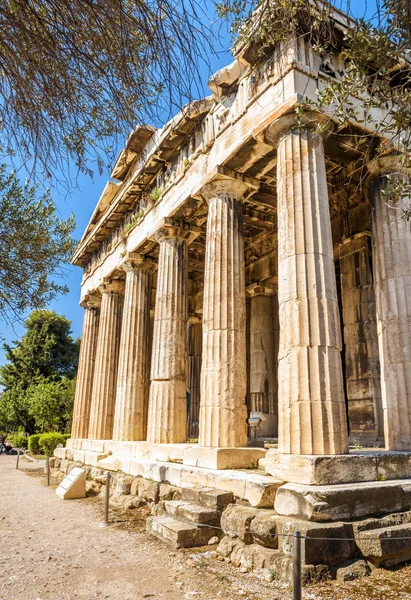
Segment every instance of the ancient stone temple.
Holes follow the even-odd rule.
[[[411,229],[396,206],[387,204],[384,191],[403,173],[394,151],[375,157],[372,146],[355,143],[361,125],[354,122],[336,131],[332,111],[304,113],[297,121],[295,109],[304,97],[315,101],[317,89],[346,69],[341,55],[320,56],[303,36],[277,48],[261,64],[254,64],[246,46],[237,51],[234,62],[214,75],[209,84],[211,95],[185,107],[161,129],[141,124],[130,134],[75,253],[74,264],[83,268],[80,303],[85,309],[72,432],[67,449],[56,451],[59,457],[188,489],[204,486],[229,492],[257,507],[274,508],[282,520],[276,527],[290,526],[292,516],[307,523],[332,521],[323,536],[348,537],[347,520],[371,515],[410,510],[411,493],[411,445]],[[388,521],[368,527],[379,533],[383,526],[408,527],[406,517]],[[336,10],[333,17],[335,28],[344,31],[344,16]],[[258,429],[249,428],[249,413],[260,413]],[[350,446],[373,446],[373,452],[348,451]],[[400,553],[411,554],[410,542]],[[385,117],[375,110],[375,121]]]

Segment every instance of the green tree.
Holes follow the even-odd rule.
[[[8,432],[12,432],[21,429],[30,433],[34,433],[35,429],[35,420],[30,414],[29,408],[26,397],[25,390],[18,386],[16,386],[1,393],[0,400],[0,429]]]
[[[19,317],[29,309],[42,308],[59,293],[64,293],[68,289],[59,282],[64,274],[62,265],[70,260],[75,244],[71,236],[75,226],[74,215],[67,220],[58,218],[55,207],[48,192],[38,196],[36,186],[21,184],[15,173],[9,173],[5,164],[0,166],[0,320],[11,321]]]
[[[34,418],[37,431],[43,432],[54,431],[65,433],[70,433],[75,391],[76,379],[70,379],[64,378],[60,381],[49,381],[45,380],[35,385],[29,387],[26,392],[27,403],[29,408],[29,414]]]
[[[70,421],[74,396],[74,379],[77,367],[79,350],[79,340],[73,340],[70,329],[71,323],[64,317],[48,310],[38,310],[32,312],[25,322],[26,332],[19,341],[15,342],[13,347],[5,346],[7,363],[0,368],[0,383],[4,388],[0,401],[0,426],[9,430],[20,427],[31,434],[37,430],[49,427],[66,430]]]
[[[25,389],[40,380],[47,379],[53,381],[60,381],[63,377],[74,378],[77,368],[79,348],[79,341],[72,340],[71,331],[71,323],[68,319],[49,310],[37,310],[32,312],[25,322],[26,332],[19,341],[14,342],[14,347],[5,346],[7,362],[4,366],[0,367],[0,382],[6,390],[20,386]]]

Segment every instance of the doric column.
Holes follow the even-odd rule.
[[[243,220],[241,199],[247,188],[244,183],[236,180],[218,180],[204,186],[202,193],[209,206],[207,229],[204,286],[203,325],[203,346],[201,380],[200,421],[199,444],[203,446],[218,447],[247,447],[246,370],[246,314],[244,258]]]
[[[368,232],[364,232],[344,241],[339,248],[342,310],[344,329],[346,389],[347,393],[350,436],[353,440],[372,442],[383,436],[379,357],[378,350],[374,286],[371,264],[371,240]]]
[[[84,316],[76,385],[76,389],[73,412],[73,417],[71,433],[72,438],[78,439],[87,438],[88,434],[93,380],[99,323],[101,298],[100,294],[88,294],[81,304],[84,308]]]
[[[121,327],[124,286],[122,282],[113,280],[104,283],[99,289],[102,295],[99,330],[97,344],[90,417],[89,434],[89,439],[103,439],[108,440],[112,438],[116,390],[119,348]]]
[[[187,352],[188,356],[187,391],[189,395],[188,418],[188,424],[187,431],[188,437],[198,437],[199,412],[200,404],[200,382],[201,368],[202,346],[202,327],[201,320],[198,316],[193,316],[188,319],[187,334]]]
[[[151,374],[147,434],[147,441],[154,443],[178,443],[186,441],[186,370],[187,352],[186,348],[187,296],[188,273],[187,268],[187,247],[193,236],[192,230],[167,221],[153,236],[159,245],[158,270],[152,351]]]
[[[277,406],[277,362],[278,358],[275,354],[274,345],[274,326],[273,303],[274,290],[272,286],[262,283],[258,283],[248,286],[247,290],[250,306],[249,317],[250,339],[249,354],[250,358],[249,373],[250,410],[263,413],[267,421],[260,425],[259,436],[277,436],[278,413]]]
[[[409,198],[402,202],[395,198],[394,184],[403,177],[393,159],[388,158],[375,161],[368,166],[374,178],[372,186],[372,226],[373,258],[379,352],[381,367],[381,383],[384,424],[385,445],[388,450],[411,451],[411,223],[403,218],[404,205],[409,205]]]
[[[346,414],[341,357],[341,336],[335,272],[323,140],[318,132],[308,127],[296,127],[290,118],[285,117],[274,123],[269,135],[277,147],[278,239],[278,286],[280,341],[278,374],[279,384],[279,448],[281,452],[295,454],[344,454],[348,448]]]
[[[146,440],[149,384],[149,350],[150,328],[151,275],[156,266],[153,262],[141,255],[131,253],[121,267],[126,271],[126,280],[118,368],[117,386],[113,436],[113,440],[126,441]]]

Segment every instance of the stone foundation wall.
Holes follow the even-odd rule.
[[[411,559],[411,511],[399,512],[376,518],[366,518],[359,520],[318,523],[299,518],[280,515],[273,509],[251,507],[249,503],[229,493],[231,497],[226,502],[233,502],[218,511],[218,521],[213,522],[219,542],[213,554],[217,559],[226,561],[239,568],[250,570],[268,569],[272,578],[288,584],[292,582],[293,562],[293,533],[300,530],[302,537],[302,575],[304,585],[328,579],[345,581],[369,575],[374,568],[391,567]],[[170,484],[133,476],[118,471],[113,476],[110,491],[110,505],[123,510],[141,509],[144,516],[152,518],[170,514],[170,505],[178,504],[179,518],[184,521],[184,512],[191,500],[196,506],[199,493],[211,492],[209,488],[184,489]],[[103,500],[105,496],[106,470],[65,459],[52,458],[50,462],[53,478],[59,481],[75,467],[85,468],[87,475],[86,496],[97,496]],[[224,494],[215,489],[214,493]],[[202,525],[199,521],[199,531]]]

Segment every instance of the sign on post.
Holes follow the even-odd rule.
[[[60,484],[56,490],[56,494],[63,499],[67,499],[84,498],[86,494],[86,474],[85,470],[77,467],[74,467],[71,471],[63,480]]]

